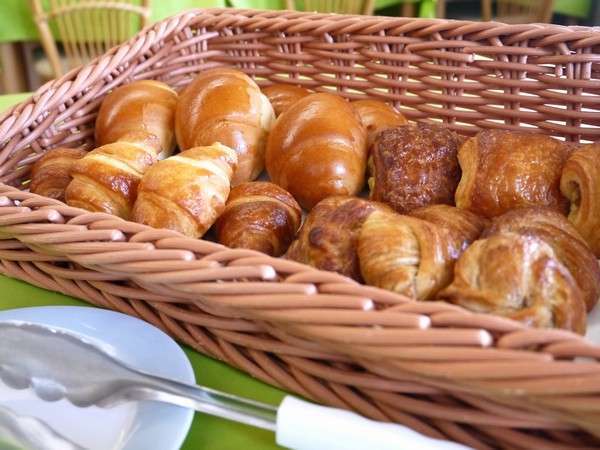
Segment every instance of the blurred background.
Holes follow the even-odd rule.
[[[86,62],[110,48],[126,40],[146,25],[191,8],[226,7],[330,12],[373,15],[480,20],[495,20],[508,23],[526,23],[539,22],[569,25],[600,26],[600,0],[0,0],[0,94],[32,91],[44,83]]]

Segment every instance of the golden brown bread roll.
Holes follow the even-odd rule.
[[[280,187],[270,182],[248,182],[237,186],[231,190],[225,209],[216,222],[216,228],[217,238],[220,243],[232,248],[243,248],[256,250],[272,256],[280,256],[285,252],[296,235],[302,219],[302,211],[293,197],[286,191]]]
[[[64,201],[66,187],[67,187],[71,180],[70,172],[73,165],[76,161],[86,155],[86,151],[81,149],[60,147],[48,151],[39,159],[33,165],[31,171],[30,192],[40,195],[59,200]]]
[[[535,133],[498,130],[485,130],[465,142],[460,149],[458,157],[462,171],[462,176],[456,192],[455,200],[458,207],[465,208],[485,217],[497,216],[517,207],[534,206],[547,206],[565,214],[567,207],[567,202],[558,189],[562,168],[571,150],[571,146],[547,136]]]
[[[453,259],[457,259],[464,250],[474,241],[479,238],[485,227],[489,225],[489,221],[469,211],[452,206],[440,204],[422,207],[415,210],[410,213],[411,216],[427,221],[445,229],[449,234],[450,254]]]
[[[441,289],[449,284],[452,278],[452,269],[454,261],[449,233],[441,227],[424,220],[391,212],[382,212],[378,211],[368,217],[361,228],[358,240],[357,251],[362,276],[367,284],[402,294],[415,299],[424,300],[432,298]]]
[[[361,226],[368,217],[375,211],[391,211],[387,206],[356,197],[335,196],[327,198],[318,203],[308,215],[299,232],[298,237],[291,245],[286,255],[287,258],[310,265],[319,269],[337,272],[357,280],[361,279],[356,250],[357,241]]]
[[[312,94],[309,90],[298,86],[285,84],[276,84],[263,88],[262,91],[268,98],[273,108],[274,112],[277,117],[286,110],[293,104],[302,98]]]
[[[171,229],[193,238],[201,237],[212,225],[224,209],[230,190],[230,185],[237,158],[236,152],[228,147],[217,143],[211,146],[192,148],[157,163],[146,172],[139,186],[137,199],[134,206],[132,216],[133,220],[153,227]]]
[[[370,151],[377,135],[382,131],[386,129],[408,124],[407,119],[392,106],[382,101],[374,100],[358,100],[351,103],[357,113],[367,132],[367,147]]]
[[[235,150],[238,155],[238,164],[235,170],[232,185],[256,179],[264,168],[264,157],[266,137],[274,121],[274,114],[270,102],[251,78],[236,69],[219,68],[200,73],[181,93],[176,112],[175,127],[178,146],[183,150],[199,146],[207,146],[218,142]]]
[[[106,96],[100,107],[96,121],[95,128],[96,147],[119,141],[144,144],[153,148],[159,158],[167,157],[172,153],[175,144],[174,131],[174,118],[177,99],[177,93],[164,83],[152,80],[142,80],[133,82],[117,88]]]
[[[464,252],[455,265],[453,282],[440,293],[441,297],[475,312],[496,314],[520,321],[532,326],[548,328],[563,328],[583,334],[586,328],[586,318],[585,305],[580,291],[570,273],[558,260],[557,256],[549,245],[537,237],[512,233],[498,233],[490,237],[476,241]]]
[[[98,142],[101,146],[92,151],[73,165],[71,172],[73,179],[68,186],[65,193],[66,202],[71,206],[83,208],[90,211],[107,212],[129,220],[132,207],[137,195],[137,186],[144,172],[161,156],[171,152],[173,145],[173,123],[177,98],[177,94],[164,83],[153,81],[139,81],[117,88],[104,99],[96,124],[96,134]]]
[[[596,257],[600,258],[600,143],[586,145],[582,145],[569,157],[563,169],[560,184],[561,193],[570,201],[569,219],[587,242]]]
[[[356,195],[363,188],[366,163],[366,132],[350,103],[338,96],[326,93],[308,95],[295,103],[278,118],[268,138],[266,157],[266,167],[271,180],[291,193],[303,208],[309,210],[324,198],[337,195]]]
[[[418,123],[385,130],[378,135],[372,148],[373,172],[369,182],[371,199],[387,203],[399,213],[407,213],[419,207],[434,204],[453,204],[454,192],[460,178],[460,171],[457,158],[459,138],[454,132],[440,126]]]
[[[497,233],[512,232],[524,235],[534,236],[541,239],[551,246],[557,258],[569,271],[582,292],[583,298],[589,312],[596,303],[600,294],[600,267],[594,255],[577,231],[563,215],[547,207],[528,207],[512,210],[494,219],[490,227],[485,230],[483,236],[487,237]]]

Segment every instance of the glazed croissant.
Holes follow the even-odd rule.
[[[600,267],[594,255],[578,232],[563,215],[547,207],[530,207],[512,210],[494,219],[490,227],[485,230],[483,236],[487,237],[498,233],[511,232],[523,235],[534,236],[542,240],[551,246],[557,258],[569,271],[582,292],[583,298],[589,312],[594,307],[600,295]]]
[[[360,270],[356,250],[358,237],[361,227],[366,219],[376,211],[391,211],[387,206],[360,198],[340,196],[334,196],[325,199],[318,203],[308,215],[299,232],[298,237],[291,245],[285,257],[290,259],[307,264],[322,270],[334,271],[357,280],[361,281]]]
[[[295,236],[302,220],[302,212],[298,204],[289,193],[273,183],[267,182],[248,182],[237,186],[231,190],[225,209],[216,222],[216,228],[217,238],[220,243],[232,248],[244,248],[256,250],[272,256],[280,256],[285,252]]]
[[[382,131],[386,129],[408,124],[407,119],[392,106],[384,102],[376,100],[360,100],[352,102],[352,105],[366,129],[367,133],[367,149],[370,150],[378,134]]]
[[[448,234],[443,228],[424,220],[391,212],[382,212],[378,211],[370,215],[363,224],[358,239],[357,251],[361,274],[367,284],[402,294],[415,299],[424,300],[432,298],[440,289],[448,285],[452,279],[453,255],[451,251],[453,247]]]
[[[199,146],[206,146],[218,142],[235,150],[238,155],[238,163],[232,182],[234,186],[240,183],[256,179],[263,169],[266,139],[274,121],[274,114],[270,102],[251,78],[239,71],[226,68],[219,68],[200,73],[181,93],[176,112],[175,127],[178,145],[183,150]]]
[[[235,151],[216,142],[213,146],[192,148],[157,163],[146,172],[138,188],[138,195],[132,213],[133,220],[157,228],[171,229],[193,238],[201,237],[211,226],[224,209],[227,198],[230,192],[230,185],[237,160],[237,155]]]
[[[299,100],[311,94],[309,90],[298,86],[285,84],[276,84],[269,86],[262,89],[263,94],[267,96],[273,108],[276,117],[287,110],[292,105]]]
[[[457,134],[441,126],[419,123],[387,129],[378,135],[372,148],[373,168],[372,176],[369,180],[370,199],[387,203],[398,212],[404,214],[423,206],[435,204],[452,204],[456,187],[460,178],[457,156],[460,140]]]
[[[579,289],[570,273],[559,261],[555,253],[550,246],[537,237],[506,232],[495,234],[490,237],[474,242],[457,261],[454,272],[454,279],[448,287],[440,292],[440,297],[476,312],[494,314],[511,318],[536,327],[569,329],[583,334],[586,328],[586,308]]]
[[[173,124],[177,94],[165,84],[153,81],[139,81],[117,88],[107,96],[102,104],[96,123],[96,133],[98,142],[104,144],[89,153],[73,165],[71,172],[73,179],[68,186],[65,193],[66,202],[71,206],[83,208],[92,211],[106,212],[128,220],[131,215],[131,209],[136,198],[138,184],[146,170],[155,163],[159,155],[169,154],[174,147]],[[115,142],[109,143],[112,138]]]
[[[87,152],[81,149],[59,147],[49,151],[33,164],[31,171],[31,179],[29,188],[32,193],[64,201],[66,189],[71,180],[70,172],[72,167],[75,162],[85,156]]]
[[[366,132],[350,103],[338,96],[326,93],[310,94],[296,102],[278,118],[268,138],[266,157],[266,167],[271,180],[291,193],[303,208],[309,210],[325,197],[340,195],[356,195],[363,187],[367,156],[366,151]]]
[[[456,206],[470,210],[485,217],[493,217],[504,213],[513,208],[529,206],[547,206],[565,214],[567,210],[567,200],[560,194],[559,185],[562,168],[572,150],[571,146],[547,136],[535,133],[498,130],[484,130],[468,140],[461,146],[458,156],[462,174],[455,196]]]
[[[570,201],[570,210],[568,218],[587,242],[596,257],[600,258],[600,143],[588,145],[582,145],[569,157],[563,169],[560,184],[561,193]]]

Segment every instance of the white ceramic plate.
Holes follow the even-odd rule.
[[[61,434],[90,450],[146,450],[150,449],[173,450],[179,449],[189,429],[193,416],[193,410],[154,402],[128,403],[109,409],[93,407],[78,408],[63,400],[52,403],[41,401],[29,390],[15,390],[7,388],[0,380],[0,403],[19,413],[39,417]],[[129,365],[149,373],[167,377],[190,383],[196,383],[192,367],[184,352],[169,336],[146,322],[120,313],[89,307],[52,306],[48,307],[37,307],[0,311],[0,321],[18,320],[47,325],[77,333],[99,344],[111,346],[112,354]]]

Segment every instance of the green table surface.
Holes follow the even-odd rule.
[[[200,413],[196,413],[188,435],[181,450],[267,450],[281,448],[275,444],[273,433],[217,418]],[[239,371],[211,358],[204,356],[184,345],[182,347],[190,360],[198,383],[233,394],[277,405],[286,393],[269,386]],[[89,304],[71,297],[36,287],[23,282],[0,275],[0,310],[36,306],[61,305],[89,306]],[[26,98],[28,94],[0,95],[0,111]]]

